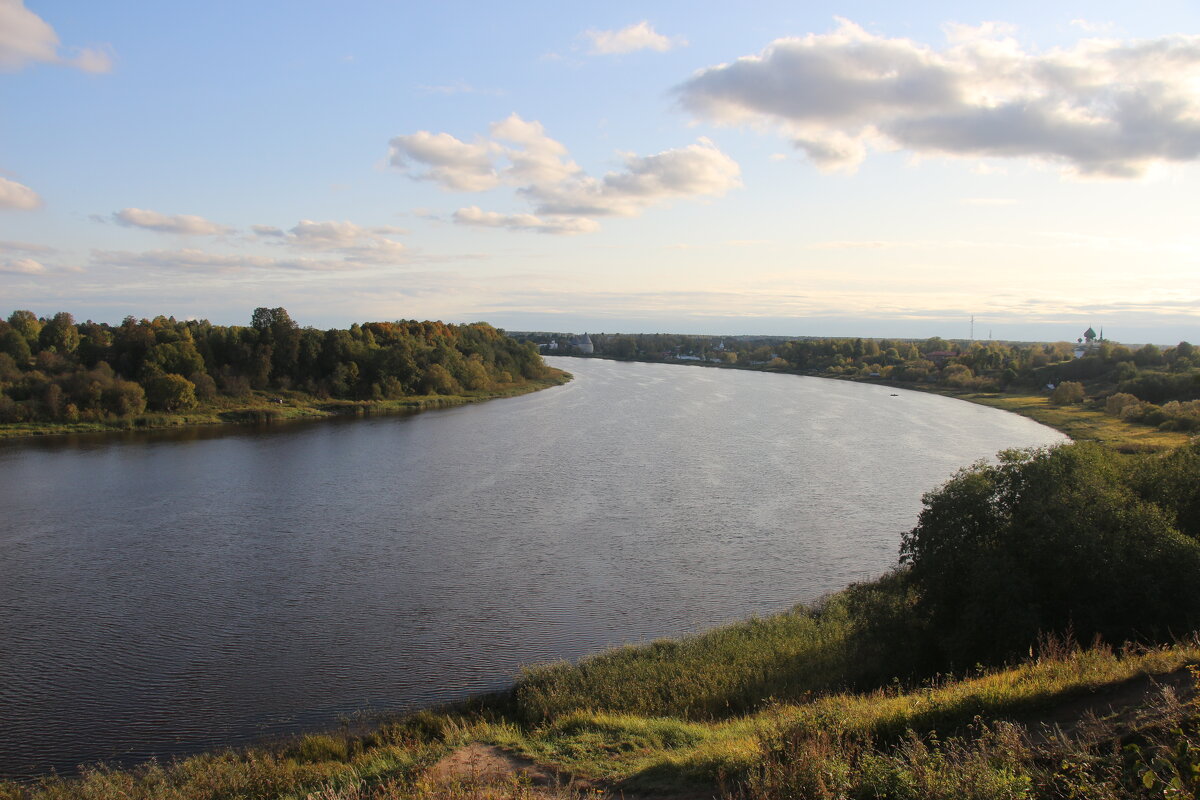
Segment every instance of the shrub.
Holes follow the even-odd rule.
[[[1108,397],[1105,403],[1105,412],[1110,415],[1120,417],[1124,417],[1125,410],[1132,407],[1140,406],[1141,402],[1138,398],[1131,394],[1122,392],[1118,392]]]
[[[165,411],[178,411],[190,409],[197,405],[197,400],[195,392],[195,385],[181,375],[170,373],[155,376],[146,382],[147,399],[153,409]]]
[[[1081,383],[1074,381],[1064,381],[1059,383],[1052,393],[1050,399],[1051,403],[1055,405],[1067,405],[1079,403],[1083,401],[1085,394],[1084,388]]]

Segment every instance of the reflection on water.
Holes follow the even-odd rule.
[[[417,415],[232,429],[209,428],[36,441],[0,446],[0,763],[0,774],[21,775],[106,758],[128,762],[336,724],[340,715],[424,705],[507,684],[521,664],[580,656],[612,645],[686,633],[756,614],[768,614],[879,573],[894,563],[900,533],[913,525],[922,495],[962,466],[1007,447],[1054,443],[1062,436],[1020,417],[932,395],[791,376],[689,367],[557,359],[577,380],[533,395]]]

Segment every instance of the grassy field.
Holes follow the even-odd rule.
[[[78,433],[159,429],[228,424],[266,423],[345,416],[385,415],[448,407],[525,394],[565,383],[572,378],[569,373],[553,369],[550,377],[507,386],[455,395],[423,395],[376,401],[322,400],[300,392],[286,391],[258,391],[243,399],[225,398],[181,413],[151,413],[103,422],[51,423],[41,422],[0,424],[0,439]]]
[[[1050,403],[1048,396],[1011,393],[959,393],[946,390],[930,389],[941,394],[1023,415],[1062,432],[1075,441],[1093,441],[1124,452],[1145,452],[1166,450],[1187,444],[1190,440],[1190,434],[1173,431],[1162,431],[1154,427],[1127,421],[1081,404],[1057,406]]]

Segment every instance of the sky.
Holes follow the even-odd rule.
[[[1196,2],[812,2],[498,3],[299,0],[255,2],[0,0],[0,315],[21,308],[107,322],[160,315],[246,325],[255,306],[284,307],[302,325],[330,327],[371,320],[485,321],[510,330],[1073,340],[1090,326],[1118,342],[1200,341],[1200,9]]]

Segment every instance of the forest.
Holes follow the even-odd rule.
[[[508,389],[551,374],[532,345],[517,342],[485,323],[455,325],[428,321],[369,322],[326,331],[298,325],[284,308],[255,308],[248,326],[216,326],[205,320],[182,320],[160,316],[150,320],[126,317],[119,326],[89,321],[79,323],[66,311],[42,318],[27,310],[15,310],[0,326],[0,423],[52,422],[63,423],[128,421],[146,412],[178,413],[202,406],[246,399],[263,392],[325,400],[383,401],[423,395],[452,395]]]

